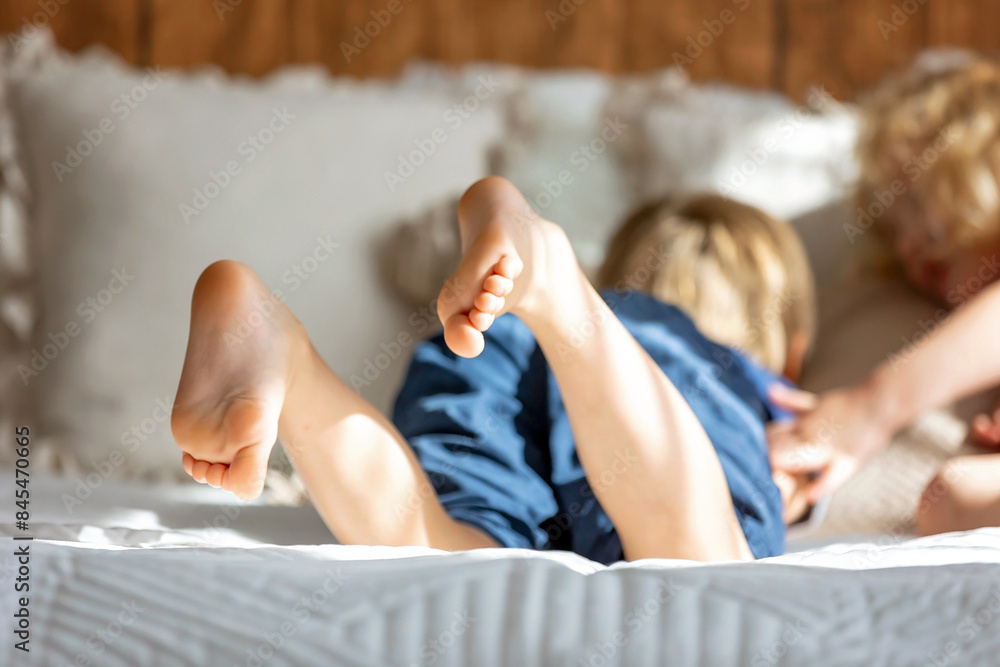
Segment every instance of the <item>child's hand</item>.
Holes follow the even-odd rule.
[[[970,431],[973,441],[980,445],[997,448],[1000,448],[1000,403],[994,407],[993,413],[986,413],[976,416],[972,422]]]
[[[874,403],[863,388],[830,391],[820,397],[782,385],[775,385],[770,392],[771,399],[780,406],[798,413],[794,420],[770,423],[767,432],[772,468],[794,475],[807,474],[815,476],[808,486],[808,497],[811,504],[836,490],[886,446],[892,434],[884,428],[874,409]]]
[[[773,470],[773,480],[781,495],[783,504],[785,525],[790,525],[800,520],[808,511],[811,505],[808,499],[808,486],[810,481],[807,475],[792,475],[782,470]]]

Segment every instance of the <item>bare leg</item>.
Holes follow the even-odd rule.
[[[484,346],[482,334],[500,312],[514,312],[532,329],[560,385],[587,478],[615,525],[628,558],[667,557],[704,560],[752,557],[736,518],[721,466],[707,435],[680,394],[609,309],[581,272],[561,229],[534,216],[519,192],[503,179],[490,178],[475,184],[462,199],[460,215],[465,255],[438,307],[448,344],[458,355],[477,356]],[[245,266],[226,261],[209,267],[200,279],[193,298],[191,335],[171,424],[184,454],[184,466],[193,477],[250,498],[259,494],[274,435],[279,432],[318,509],[335,535],[345,543],[429,545],[450,550],[496,545],[488,536],[447,516],[407,444],[384,418],[347,388],[317,357],[300,325]],[[268,301],[274,307],[249,336],[233,343],[233,335]]]
[[[184,453],[184,468],[196,479],[231,491],[244,498],[256,497],[262,489],[269,454],[278,433],[326,524],[342,543],[353,544],[412,545],[454,550],[497,545],[492,539],[472,527],[452,520],[441,506],[428,479],[406,442],[379,412],[336,377],[313,349],[301,325],[246,266],[233,262],[217,262],[203,272],[193,295],[191,330],[186,358],[172,417],[173,435]]]
[[[679,392],[611,311],[580,271],[566,237],[558,227],[535,216],[519,192],[502,178],[488,178],[475,184],[463,197],[459,213],[465,256],[451,283],[458,288],[459,298],[438,304],[448,346],[462,356],[476,356],[483,349],[482,333],[497,312],[514,312],[531,328],[553,370],[567,409],[580,458],[592,488],[616,527],[628,559],[663,557],[703,560],[747,558],[753,557],[738,523],[721,465],[703,428]],[[514,266],[515,283],[505,299],[481,294],[481,287],[501,261]]]

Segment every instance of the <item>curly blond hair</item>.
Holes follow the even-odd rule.
[[[873,215],[875,227],[890,238],[894,230],[887,222],[903,218],[909,224],[921,225],[942,252],[1000,237],[1000,61],[981,55],[953,53],[945,62],[932,65],[926,58],[887,80],[862,101],[863,125],[858,147],[861,174],[855,202],[863,211],[883,211],[874,204],[878,193],[895,192],[900,198],[911,197],[911,209],[898,208],[890,215]]]
[[[677,200],[668,198],[648,204],[635,211],[616,232],[596,280],[598,287],[644,291],[687,312],[703,334],[717,342],[740,350],[778,374],[786,369],[789,346],[796,335],[802,336],[807,349],[815,329],[815,304],[813,278],[804,249],[792,228],[756,208],[709,193]]]

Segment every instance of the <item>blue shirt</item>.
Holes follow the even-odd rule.
[[[579,460],[569,421],[555,378],[529,328],[514,315],[499,317],[487,332],[484,353],[471,360],[453,355],[440,335],[418,346],[394,409],[393,422],[413,448],[446,510],[454,519],[473,524],[507,547],[569,550],[606,565],[622,559],[622,544],[589,484]],[[601,294],[623,324],[679,390],[703,426],[722,464],[737,516],[755,558],[782,554],[785,534],[781,499],[771,474],[763,425],[780,414],[767,398],[768,386],[782,380],[736,351],[708,340],[681,310],[644,293],[605,291]]]

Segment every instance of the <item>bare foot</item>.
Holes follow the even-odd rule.
[[[557,281],[580,274],[572,249],[561,228],[538,217],[514,186],[503,178],[489,177],[477,182],[467,190],[459,205],[459,221],[464,254],[460,265],[442,288],[437,305],[438,314],[444,326],[445,342],[455,354],[465,357],[477,357],[484,348],[484,334],[499,315],[510,311],[520,315],[545,309],[552,295],[558,293]]]
[[[918,534],[927,535],[1000,525],[1000,454],[963,456],[950,459],[942,468],[924,490],[916,516]]]
[[[284,305],[274,297],[251,269],[234,261],[220,261],[211,265],[201,274],[193,293],[190,334],[183,368],[171,419],[172,433],[182,451],[184,469],[197,481],[227,490],[244,499],[256,498],[262,490],[270,452],[276,440],[279,415],[290,384],[294,359],[309,345],[301,326]]]

